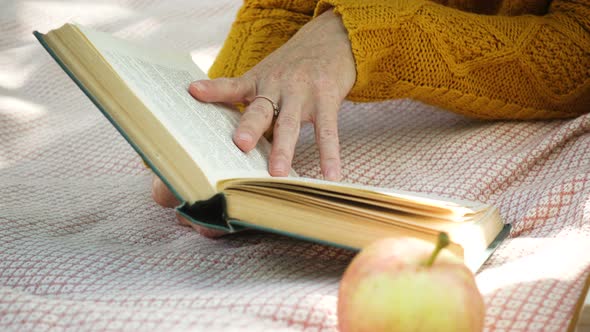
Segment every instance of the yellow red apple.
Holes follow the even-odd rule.
[[[422,331],[432,332],[437,331],[482,331],[485,315],[485,305],[482,296],[477,287],[473,273],[466,267],[460,259],[444,248],[450,242],[446,233],[441,233],[436,247],[428,242],[412,238],[393,238],[379,240],[363,249],[353,260],[345,272],[340,285],[338,300],[338,322],[341,332]]]

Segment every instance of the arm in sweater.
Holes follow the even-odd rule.
[[[569,117],[589,111],[590,99],[590,0],[555,0],[545,16],[489,16],[470,13],[425,0],[321,0],[317,8],[314,0],[287,1],[275,0],[246,0],[227,40],[210,73],[212,77],[241,75],[286,41],[311,18],[311,12],[315,9],[316,15],[333,7],[340,14],[349,33],[357,68],[357,81],[348,98],[354,101],[374,101],[398,98],[412,98],[459,113],[480,118],[517,119]]]
[[[209,72],[210,78],[227,77],[236,77],[243,74],[292,37],[301,27],[312,19],[318,0],[245,0],[244,4],[240,10],[228,36],[217,58]]]
[[[507,119],[554,118],[575,116],[590,111],[590,0],[554,0],[546,16],[487,16],[469,13],[424,0],[320,0],[316,15],[332,7],[342,18],[350,38],[357,69],[357,80],[348,98],[357,101],[372,101],[396,98],[412,98],[459,113],[480,118]]]

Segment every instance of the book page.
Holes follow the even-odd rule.
[[[142,47],[84,27],[77,26],[131,89],[142,101],[195,161],[196,161],[213,184],[235,172],[246,173],[251,172],[257,176],[268,175],[268,157],[270,150],[270,143],[262,137],[256,148],[247,154],[243,152],[233,143],[232,135],[239,122],[240,113],[229,108],[215,104],[202,103],[194,99],[187,91],[191,81],[208,78],[194,63],[188,54],[178,54]]]
[[[356,197],[362,198],[366,202],[375,201],[375,204],[382,202],[389,204],[400,204],[438,211],[437,214],[448,214],[452,216],[461,217],[466,215],[479,213],[489,208],[490,206],[480,202],[441,197],[437,195],[368,186],[357,184],[332,182],[323,180],[307,178],[259,178],[261,179],[241,177],[243,178],[227,179],[218,184],[218,189],[223,190],[226,188],[235,188],[244,185],[263,186],[279,188],[286,187],[294,187],[290,190],[295,190],[311,192],[315,191],[324,192],[328,196],[333,196],[337,194],[348,196],[351,201],[358,201]]]

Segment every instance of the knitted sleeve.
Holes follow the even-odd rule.
[[[243,5],[239,11],[225,42],[209,72],[210,78],[223,77],[235,77],[243,74],[284,43],[291,37],[306,23],[312,19],[318,0],[245,0]]]
[[[480,15],[457,10],[428,0],[320,0],[315,15],[332,8],[341,16],[349,34],[357,68],[357,80],[348,98],[355,101],[373,101],[396,98],[412,98],[469,116],[492,119],[532,119],[569,117],[590,111],[590,0],[554,0],[546,15],[496,16]]]

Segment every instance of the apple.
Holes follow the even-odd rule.
[[[413,238],[388,238],[379,240],[364,248],[353,260],[344,273],[339,289],[338,300],[338,324],[341,332],[368,331],[372,332],[389,331],[483,331],[485,314],[485,305],[482,296],[477,287],[473,273],[466,267],[460,259],[444,248],[450,242],[446,233],[440,233],[436,247],[431,243]]]

